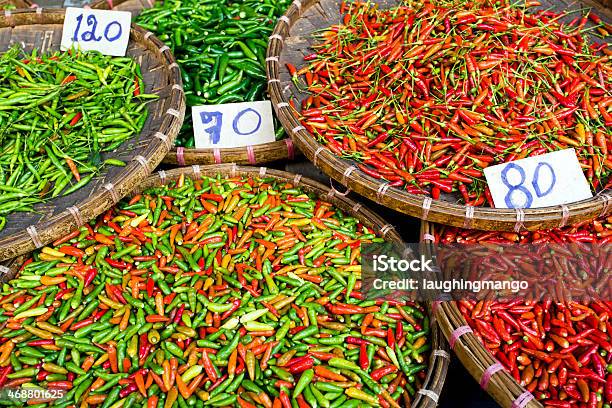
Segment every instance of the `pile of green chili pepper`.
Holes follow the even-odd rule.
[[[228,406],[253,407],[407,407],[426,376],[429,322],[420,304],[366,300],[361,292],[360,244],[383,241],[353,217],[287,183],[271,178],[205,178],[197,181],[182,176],[172,185],[150,189],[110,210],[97,219],[39,251],[23,263],[19,275],[3,287],[0,299],[0,387],[18,387],[31,382],[47,389],[64,389],[66,394],[55,406],[67,407],[81,401],[82,406],[118,407],[139,406],[147,407]]]
[[[265,57],[267,46],[267,39],[272,32],[276,19],[282,15],[290,4],[290,0],[248,0],[236,2],[229,0],[172,0],[161,2],[157,2],[153,8],[144,10],[136,19],[137,24],[155,33],[158,38],[170,46],[180,66],[188,108],[197,105],[218,104],[264,100],[266,87]],[[193,149],[194,142],[190,109],[187,109],[186,118],[175,144]],[[284,132],[281,126],[276,126],[276,139],[284,138]]]
[[[143,87],[139,65],[130,58],[109,57],[93,52],[58,52],[51,55],[37,55],[36,51],[24,57],[16,46],[0,56],[0,231],[4,227],[7,215],[19,211],[24,212],[33,211],[33,205],[58,196],[69,194],[88,184],[103,165],[125,165],[121,161],[113,159],[102,161],[100,153],[115,150],[126,140],[142,130],[147,114],[143,100],[151,97],[140,92]]]

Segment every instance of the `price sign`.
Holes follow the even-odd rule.
[[[94,50],[110,56],[125,56],[130,35],[131,13],[123,11],[114,11],[87,9],[69,7],[66,9],[61,42],[61,49],[65,50],[75,47],[85,51]]]
[[[196,148],[225,148],[261,144],[275,141],[274,129],[272,117],[272,109],[270,101],[259,101],[255,102],[236,103],[216,105],[196,106],[192,107],[192,115],[195,143]]]
[[[485,168],[484,173],[496,208],[535,208],[565,204],[587,199],[592,197],[592,193],[576,156],[574,149],[567,149]]]

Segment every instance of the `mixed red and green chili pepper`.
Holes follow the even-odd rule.
[[[182,176],[172,185],[152,188],[111,209],[92,222],[39,251],[23,263],[17,277],[3,285],[0,301],[0,387],[16,387],[30,382],[43,387],[64,389],[67,395],[56,406],[73,406],[77,403],[105,408],[123,406],[170,407],[174,406],[311,407],[407,406],[425,378],[429,345],[429,319],[419,304],[366,300],[361,291],[360,244],[382,241],[356,218],[286,182],[271,178],[207,178],[195,180]]]
[[[598,44],[587,41],[590,33],[609,35],[610,27],[593,14],[587,14],[597,27],[585,29],[588,17],[576,18],[566,24],[559,21],[564,16],[548,11],[526,12],[529,7],[538,5],[538,1],[527,1],[523,6],[509,1],[486,1],[439,3],[425,1],[413,2],[384,10],[369,2],[341,3],[342,22],[317,34],[312,53],[303,57],[307,65],[299,69],[289,63],[287,67],[299,89],[309,94],[298,108],[307,130],[336,155],[357,162],[360,169],[373,178],[386,180],[393,186],[415,194],[426,194],[438,198],[443,194],[453,194],[447,198],[475,206],[493,204],[482,170],[488,166],[573,147],[594,192],[605,187],[612,172],[612,109],[610,52],[607,42]]]
[[[556,408],[609,408],[612,404],[612,321],[612,303],[605,299],[588,303],[547,301],[539,302],[509,301],[458,301],[458,307],[477,337],[514,378],[547,407]],[[560,229],[545,231],[513,233],[485,232],[452,228],[441,228],[436,234],[437,241],[443,243],[527,243],[582,244],[609,245],[612,237],[612,216]],[[605,264],[604,276],[609,276],[610,259]]]
[[[176,142],[178,146],[193,148],[194,144],[191,115],[191,106],[254,101],[266,99],[266,86],[265,57],[268,37],[272,32],[276,19],[282,15],[290,3],[290,0],[247,0],[243,1],[221,0],[173,0],[156,2],[153,8],[144,10],[136,19],[137,24],[155,33],[159,39],[169,45],[180,66],[181,70],[188,108],[185,121]],[[276,139],[284,137],[283,126],[277,126]]]
[[[100,153],[114,151],[125,141],[141,132],[147,117],[146,100],[156,96],[145,94],[139,66],[131,57],[108,57],[95,52],[60,52],[38,55],[37,51],[24,56],[18,47],[13,47],[0,56],[0,231],[4,226],[8,215],[17,212],[32,212],[35,204],[62,195],[66,195],[86,186],[104,165],[124,166],[124,162],[111,158],[103,160]]]

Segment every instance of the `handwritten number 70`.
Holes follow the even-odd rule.
[[[503,184],[508,187],[508,192],[505,197],[505,203],[508,208],[530,208],[533,203],[533,197],[529,189],[524,186],[527,177],[523,168],[519,165],[515,163],[508,163],[501,172],[501,179]],[[556,175],[551,165],[545,162],[541,162],[536,166],[531,183],[531,184],[536,195],[539,199],[551,193],[556,183]],[[550,184],[543,190],[540,182],[542,174],[547,170],[550,175]],[[520,182],[512,184],[508,179],[509,171],[514,171],[518,172],[520,178]],[[523,195],[523,201],[516,201],[516,195]]]
[[[72,40],[74,42],[82,41],[83,42],[90,42],[92,41],[97,42],[101,41],[103,37],[109,42],[115,41],[121,37],[122,32],[122,28],[119,22],[115,21],[108,23],[104,29],[103,35],[96,36],[98,29],[98,22],[96,17],[92,14],[88,15],[86,22],[87,26],[91,30],[80,33],[83,20],[83,14],[81,14],[76,17],[77,25],[73,35]]]

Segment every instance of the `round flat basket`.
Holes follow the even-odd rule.
[[[248,177],[257,178],[266,177],[289,183],[317,196],[321,199],[341,209],[344,213],[356,218],[364,225],[373,230],[380,236],[389,242],[401,243],[401,238],[394,228],[377,215],[360,204],[344,196],[338,194],[327,186],[297,174],[260,167],[245,167],[234,164],[204,166],[194,165],[190,167],[178,168],[167,171],[160,171],[141,181],[129,196],[134,196],[146,189],[159,186],[178,179],[182,175],[196,179],[206,176],[214,177],[219,176],[230,178],[241,177]],[[435,319],[431,319],[431,350],[428,365],[428,371],[422,387],[414,397],[411,408],[435,408],[438,404],[438,400],[443,388],[450,360],[449,347]],[[18,276],[19,267],[27,258],[26,254],[0,265],[0,283],[5,282]],[[427,306],[427,311],[431,314],[431,308]]]
[[[284,160],[294,160],[297,153],[290,138],[272,142],[249,146],[230,148],[190,148],[173,146],[162,162],[168,164],[183,166],[197,164],[210,164],[231,163],[255,165]],[[91,4],[91,8],[110,9],[120,11],[129,11],[136,17],[143,8],[151,8],[154,4],[154,0],[100,0]]]
[[[318,40],[314,37],[319,31],[341,22],[340,0],[295,0],[278,23],[269,41],[267,60],[267,69],[269,93],[278,116],[286,131],[295,142],[298,149],[321,170],[353,191],[390,208],[421,219],[460,227],[487,230],[540,229],[557,227],[563,219],[567,224],[593,218],[612,209],[612,188],[599,191],[593,198],[565,205],[531,209],[508,209],[459,205],[454,194],[447,198],[443,195],[440,199],[433,199],[428,196],[410,193],[403,189],[392,187],[389,182],[370,176],[357,167],[357,163],[340,157],[318,141],[302,124],[300,115],[289,103],[299,106],[309,95],[296,86],[286,64],[293,64],[298,71],[305,65],[304,57],[313,54],[313,46]],[[595,9],[604,21],[612,21],[610,9],[589,0],[568,4],[564,2],[542,1],[542,7],[548,7],[554,10],[574,10]],[[382,8],[389,8],[400,4],[394,0],[374,1]]]
[[[531,394],[523,387],[505,370],[496,370],[494,374],[485,374],[490,367],[497,367],[498,362],[470,330],[460,331],[464,328],[470,328],[459,310],[455,302],[439,302],[435,308],[436,318],[446,339],[450,339],[456,333],[462,333],[454,338],[452,350],[472,377],[481,384],[484,390],[488,393],[504,408],[516,407],[515,403],[525,396]],[[435,224],[423,220],[421,227],[422,242],[433,242]],[[542,408],[543,404],[532,398],[524,405],[519,405],[524,408]]]
[[[159,95],[157,99],[147,104],[148,116],[141,133],[128,139],[115,150],[102,154],[102,159],[118,159],[128,164],[124,167],[108,166],[84,187],[70,194],[58,197],[43,204],[35,204],[33,213],[14,213],[8,216],[6,226],[0,233],[0,260],[8,259],[42,246],[93,218],[117,202],[148,175],[161,161],[168,151],[182,123],[185,109],[184,97],[179,70],[168,48],[153,36],[136,26],[132,26],[129,43],[126,55],[133,58],[140,64],[146,93]],[[13,44],[21,44],[26,52],[36,49],[42,52],[59,49],[64,17],[64,10],[21,10],[0,17],[0,52],[4,52]]]

